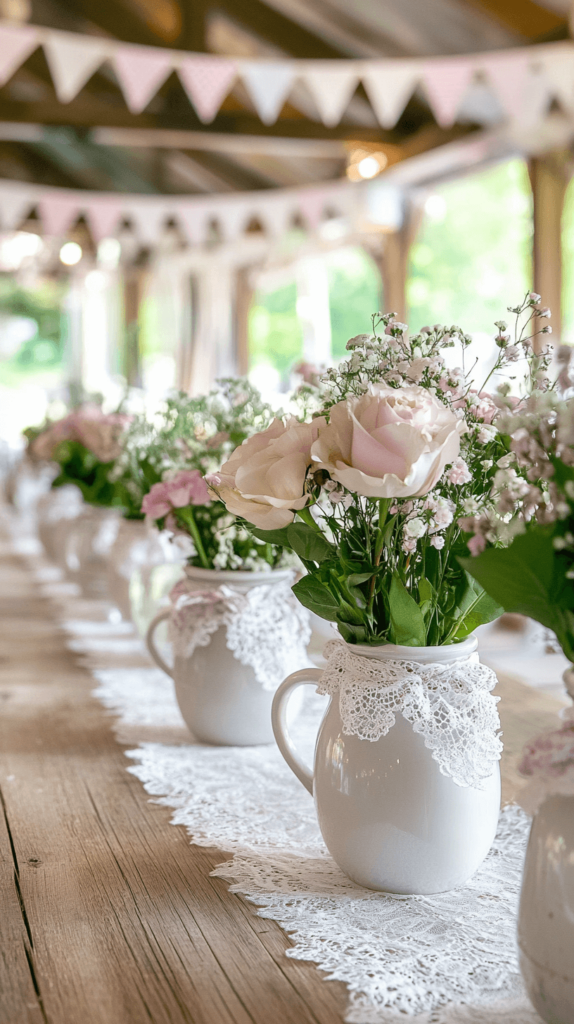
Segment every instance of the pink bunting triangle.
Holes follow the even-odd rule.
[[[95,242],[99,242],[104,238],[112,236],[122,215],[123,205],[121,199],[111,196],[94,199],[85,206],[87,218],[92,236]]]
[[[39,203],[39,212],[43,227],[46,234],[58,237],[65,235],[68,229],[77,218],[80,211],[81,201],[77,194],[66,194],[61,192],[44,194]]]
[[[233,61],[218,57],[213,57],[209,55],[197,54],[184,59],[178,69],[179,76],[189,97],[195,108],[200,119],[204,123],[209,123],[213,121],[230,89],[236,77],[237,71],[236,66]]]
[[[0,86],[4,85],[37,47],[39,43],[38,33],[35,28],[27,25],[20,25],[0,24]]]
[[[173,58],[169,51],[149,47],[126,45],[116,49],[113,60],[115,70],[128,107],[132,113],[139,113],[144,109],[168,76],[173,67]]]
[[[299,209],[307,222],[308,226],[311,230],[315,230],[321,221],[328,193],[324,189],[318,188],[301,191],[298,195],[297,204]]]
[[[426,91],[433,114],[438,124],[444,128],[451,127],[454,122],[463,97],[469,86],[474,73],[474,68],[467,59],[454,60],[449,58],[437,61],[432,61],[425,65],[423,72],[423,78]]]
[[[486,71],[490,82],[493,86],[505,112],[511,117],[516,118],[520,116],[524,101],[526,85],[529,72],[530,55],[520,51],[501,54],[491,54],[481,59],[480,67]]]

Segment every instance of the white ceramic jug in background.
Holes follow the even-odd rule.
[[[574,1024],[574,795],[553,795],[544,801],[534,817],[527,849],[519,910],[518,937],[521,970],[530,999],[543,1020],[551,1024]]]
[[[167,543],[163,543],[159,531],[144,520],[127,519],[122,517],[119,523],[117,535],[106,556],[108,593],[111,601],[116,605],[125,621],[133,621],[131,594],[131,585],[133,576],[138,570],[149,577],[150,568],[169,562],[169,550],[166,554]],[[146,631],[149,624],[149,618],[146,624]],[[146,581],[142,579],[144,587]]]
[[[107,594],[106,555],[114,541],[119,527],[120,518],[117,509],[85,505],[79,515],[72,521],[65,544],[65,567],[68,577],[80,586],[83,596],[87,598],[104,598]]]
[[[159,612],[149,627],[147,641],[151,655],[159,666],[174,679],[177,699],[183,717],[194,737],[201,742],[224,745],[256,745],[274,742],[270,715],[274,690],[264,688],[258,680],[252,667],[242,664],[228,647],[226,626],[222,625],[214,632],[206,646],[197,646],[189,657],[174,657],[174,667],[168,666],[155,646],[154,635],[157,626],[171,616],[171,607]],[[234,591],[245,594],[254,587],[276,585],[292,579],[292,570],[278,570],[271,572],[223,571],[186,567],[186,575],[198,591],[214,591],[221,585],[231,586]]]
[[[356,882],[369,888],[401,894],[431,894],[449,890],[466,882],[481,864],[490,849],[496,832],[500,802],[500,770],[496,761],[483,789],[458,785],[441,771],[424,739],[399,711],[389,732],[373,742],[344,733],[337,696],[331,699],[318,733],[313,773],[300,759],[290,740],[286,723],[287,704],[295,688],[321,679],[321,669],[310,669],[293,673],[278,689],[272,706],[274,733],[283,757],[306,788],[314,795],[320,828],[327,847],[340,868]],[[444,665],[473,653],[477,644],[475,637],[455,646],[423,648],[352,646],[353,654],[380,661],[402,661]]]
[[[80,489],[71,483],[51,490],[46,494],[40,497],[37,504],[37,523],[38,535],[48,558],[60,568],[65,568],[65,550],[73,521],[77,518],[85,507]]]

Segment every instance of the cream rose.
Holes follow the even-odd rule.
[[[326,426],[323,418],[307,423],[301,423],[292,417],[285,424],[277,418],[266,430],[247,439],[235,450],[216,476],[208,478],[214,494],[221,498],[230,512],[246,519],[260,529],[269,530],[282,528],[293,521],[294,511],[302,509],[310,498],[303,492],[307,470],[312,462],[310,452],[312,444],[317,438],[320,426]]]
[[[418,386],[407,386],[395,389],[385,385],[372,385],[362,397],[348,399],[331,407],[329,425],[321,431],[311,450],[312,459],[328,471],[333,479],[352,491],[364,496],[379,498],[411,497],[424,495],[437,483],[447,465],[459,455],[461,433],[466,429],[463,421],[426,389]]]

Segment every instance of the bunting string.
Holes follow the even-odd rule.
[[[175,71],[201,122],[211,123],[237,80],[242,82],[263,124],[273,125],[295,86],[302,82],[315,104],[318,119],[331,128],[340,122],[360,82],[364,85],[376,117],[385,129],[394,126],[416,88],[421,88],[439,125],[447,127],[464,114],[464,103],[474,86],[488,87],[501,117],[523,121],[533,107],[543,113],[554,98],[569,111],[574,107],[574,42],[562,41],[502,51],[430,59],[312,60],[231,58],[120,42],[116,40],[0,21],[0,86],[6,83],[37,48],[43,47],[59,101],[68,104],[105,62],[112,66],[129,110],[136,114],[144,110],[170,75]]]

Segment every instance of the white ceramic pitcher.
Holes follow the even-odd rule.
[[[557,794],[546,799],[534,816],[526,856],[519,912],[518,937],[521,970],[530,999],[543,1020],[551,1024],[574,1024],[574,796]]]
[[[170,617],[172,608],[165,608],[158,613],[150,625],[147,635],[148,648],[155,662],[174,679],[177,699],[183,717],[194,737],[201,742],[223,745],[256,745],[274,742],[271,720],[272,691],[264,689],[250,666],[244,666],[226,646],[226,627],[221,625],[212,636],[208,646],[198,646],[189,658],[175,657],[173,669],[165,663],[154,642],[154,633],[159,624]],[[279,584],[292,577],[291,570],[277,570],[270,572],[225,571],[186,567],[186,574],[198,590],[215,590],[221,585],[229,585],[242,594],[259,585]]]
[[[429,894],[447,891],[466,882],[482,863],[492,844],[496,832],[500,803],[500,770],[497,762],[483,790],[460,786],[441,772],[423,738],[399,712],[388,734],[373,742],[343,733],[338,696],[331,699],[317,736],[313,773],[300,759],[291,741],[286,726],[287,704],[295,688],[317,682],[322,678],[320,669],[305,669],[290,675],[276,692],[272,710],[275,738],[286,762],[315,799],[320,828],[327,847],[340,868],[354,881],[369,888],[400,894]],[[474,652],[478,643],[473,637],[463,643],[445,647],[414,648],[389,645],[382,647],[352,646],[352,653],[372,659],[446,664]]]

